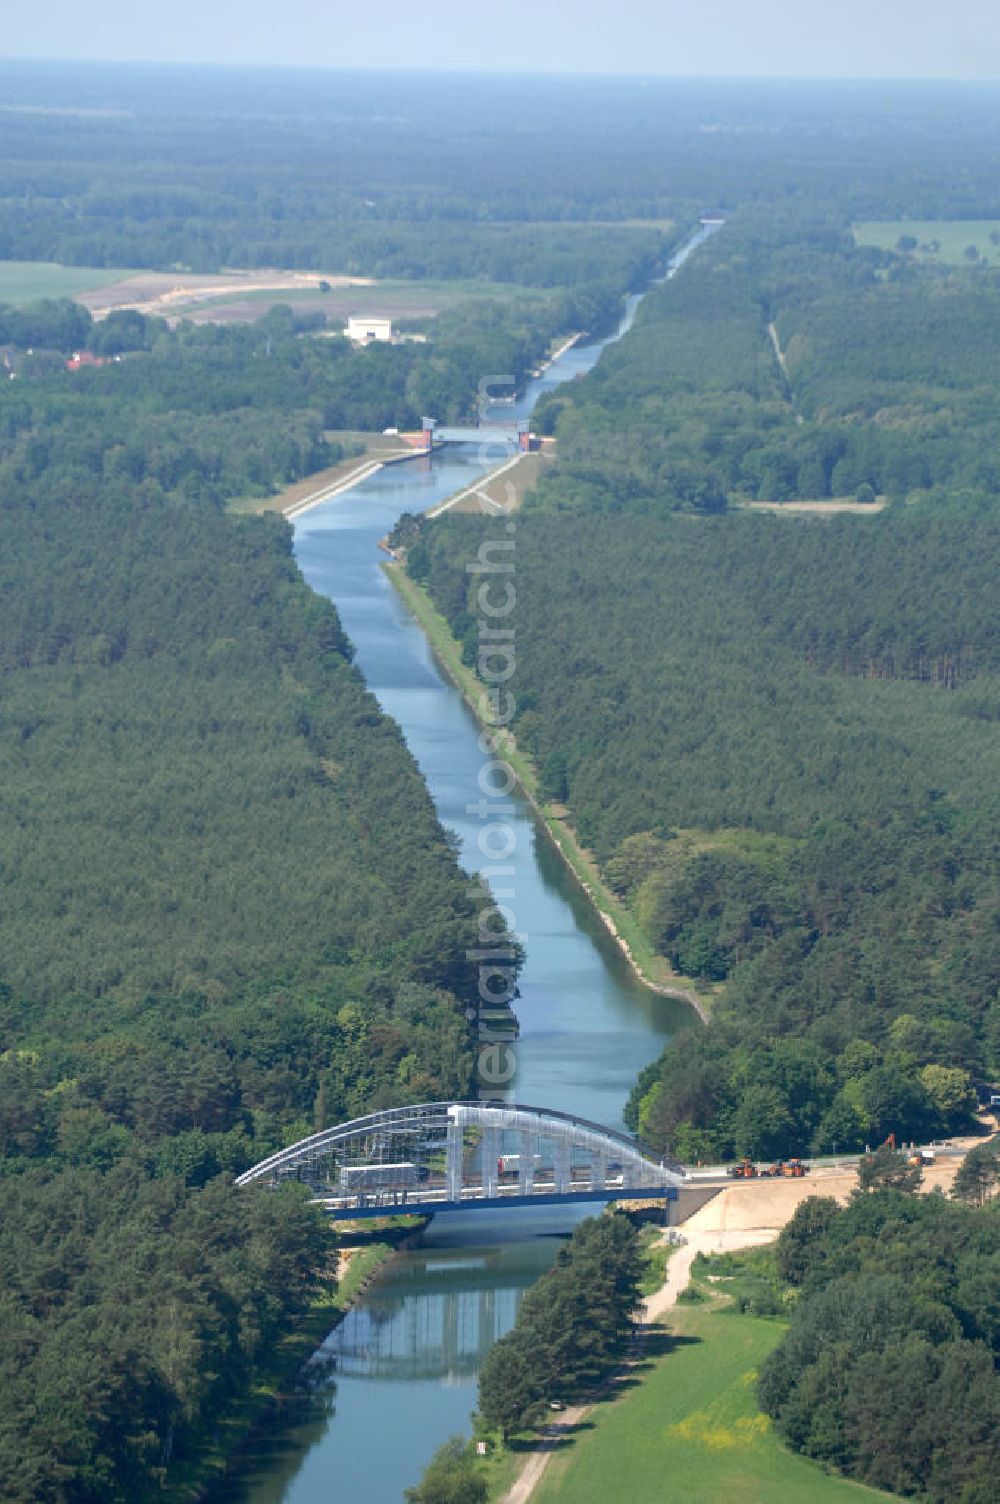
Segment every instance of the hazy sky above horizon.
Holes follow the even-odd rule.
[[[757,0],[636,0],[579,0],[565,8],[543,0],[502,0],[491,7],[466,0],[387,0],[352,5],[299,0],[174,0],[167,6],[144,6],[132,0],[50,0],[42,7],[10,6],[4,22],[0,52],[5,57],[297,65],[333,67],[479,69],[490,71],[630,73],[699,76],[946,78],[1000,78],[1000,9],[994,0],[953,0],[948,6],[924,0]]]

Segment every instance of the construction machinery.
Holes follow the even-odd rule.
[[[757,1166],[749,1158],[745,1158],[729,1167],[728,1175],[732,1178],[739,1178],[743,1179],[756,1178],[758,1174]]]
[[[798,1157],[789,1159],[780,1159],[768,1167],[761,1169],[760,1174],[765,1177],[772,1178],[798,1178],[808,1174],[808,1167]]]

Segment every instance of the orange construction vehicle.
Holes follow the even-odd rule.
[[[931,1148],[918,1148],[914,1147],[908,1152],[907,1161],[908,1166],[920,1166],[933,1165],[935,1162],[935,1151]]]
[[[756,1178],[758,1172],[755,1164],[748,1158],[744,1158],[743,1160],[731,1166],[728,1171],[730,1178]]]
[[[808,1173],[808,1168],[798,1157],[788,1160],[778,1160],[767,1168],[761,1170],[761,1175],[765,1177],[791,1177],[798,1178]]]

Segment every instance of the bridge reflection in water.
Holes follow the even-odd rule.
[[[508,1269],[500,1247],[473,1258],[436,1253],[411,1255],[402,1278],[394,1279],[391,1269],[375,1284],[364,1304],[351,1310],[343,1322],[329,1335],[322,1352],[333,1360],[334,1377],[409,1381],[441,1379],[453,1383],[474,1379],[489,1349],[513,1324],[521,1294],[537,1276],[538,1269],[512,1263]],[[546,1248],[541,1253],[546,1262],[551,1253]]]
[[[238,1177],[237,1185],[276,1185],[289,1178],[309,1185],[318,1200],[333,1218],[354,1218],[403,1211],[418,1213],[631,1198],[674,1198],[689,1176],[681,1165],[656,1160],[636,1139],[589,1121],[552,1110],[494,1101],[430,1103],[384,1110],[326,1129],[274,1154]]]

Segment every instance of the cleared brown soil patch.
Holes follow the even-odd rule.
[[[259,269],[215,274],[144,272],[79,295],[77,299],[98,320],[114,310],[129,308],[151,315],[167,317],[193,305],[209,305],[220,299],[231,299],[234,295],[275,293],[275,302],[280,301],[279,293],[315,291],[319,302],[325,307],[331,296],[320,292],[319,281],[326,281],[332,289],[354,288],[372,286],[372,279],[320,273]],[[243,319],[260,316],[268,305],[254,298],[251,312],[242,314]]]

